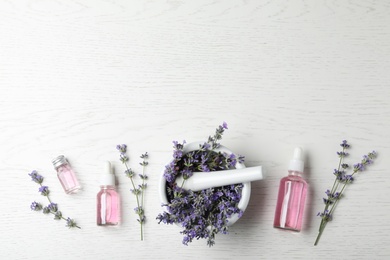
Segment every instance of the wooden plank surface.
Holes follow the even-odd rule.
[[[386,1],[207,1],[108,1],[56,0],[6,1],[0,0],[0,169],[2,180],[0,244],[1,254],[11,259],[38,259],[44,255],[67,259],[314,259],[390,259],[389,243],[390,183],[386,162],[390,155],[390,87],[390,4]],[[262,165],[266,169],[265,180],[253,182],[250,203],[244,215],[230,230],[230,235],[218,235],[215,247],[208,248],[202,239],[187,246],[181,245],[180,227],[157,224],[156,216],[162,211],[158,194],[158,181],[171,156],[173,140],[197,141],[206,139],[224,120],[229,126],[222,143],[230,149],[246,156],[246,166]],[[302,233],[283,232],[272,227],[279,179],[287,174],[287,166],[295,146],[302,146],[306,154],[305,174],[310,187]],[[349,163],[358,162],[363,154],[375,149],[379,155],[374,164],[349,187],[334,216],[334,221],[329,223],[318,246],[313,246],[320,220],[315,214],[323,208],[322,197],[333,181],[332,169],[337,168],[339,144],[344,138],[351,143]],[[122,224],[114,229],[95,226],[96,195],[99,190],[98,178],[107,159],[114,165],[122,199]],[[146,195],[146,210],[145,241],[139,241],[139,227],[133,209],[136,204],[114,146],[122,143],[129,145],[130,166],[139,171],[139,155],[147,151],[150,155],[148,189]],[[27,174],[35,169],[45,176],[45,181],[64,214],[77,220],[82,230],[68,230],[63,223],[29,210],[32,200],[44,201]],[[60,154],[66,155],[76,171],[83,188],[78,195],[66,195],[62,190],[51,164],[51,159]]]

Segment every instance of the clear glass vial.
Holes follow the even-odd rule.
[[[106,162],[106,171],[102,174],[101,179],[100,186],[101,190],[97,193],[97,225],[101,226],[114,225],[118,225],[120,221],[120,213],[121,215],[120,206],[120,199],[119,195],[116,190],[115,181],[115,176],[112,172],[112,170],[110,162]]]
[[[302,149],[298,147],[294,151],[294,158],[290,161],[289,170],[288,169],[289,174],[280,180],[280,183],[274,220],[274,227],[284,229],[300,232],[301,230],[305,203],[307,192],[307,182],[302,177],[304,168],[303,153]]]
[[[64,190],[67,194],[77,193],[80,189],[80,185],[76,177],[75,173],[67,160],[64,155],[60,155],[51,161],[57,173],[58,178]]]

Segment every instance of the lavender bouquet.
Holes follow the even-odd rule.
[[[163,212],[157,216],[157,220],[166,224],[177,224],[181,225],[183,229],[180,233],[184,236],[182,242],[186,246],[195,239],[207,239],[207,245],[211,247],[215,244],[215,237],[217,233],[228,234],[228,219],[234,214],[241,216],[243,212],[238,208],[238,204],[241,198],[242,184],[232,185],[207,189],[195,192],[191,190],[185,190],[182,188],[185,181],[197,172],[210,172],[235,168],[237,162],[242,163],[245,157],[216,151],[220,146],[219,142],[222,138],[224,132],[227,128],[227,124],[224,123],[216,129],[214,136],[210,136],[207,142],[199,146],[199,150],[184,153],[183,149],[186,142],[181,143],[174,141],[173,159],[170,164],[166,165],[164,174],[167,184],[167,188],[166,192],[169,203],[161,205],[167,208],[167,212]],[[184,180],[182,184],[175,184],[176,176],[182,175]]]
[[[355,174],[364,171],[368,165],[372,164],[377,155],[375,151],[370,152],[366,155],[364,155],[361,161],[353,165],[352,173],[347,175],[347,170],[349,169],[349,165],[343,162],[345,158],[349,155],[347,151],[350,147],[346,140],[343,140],[341,144],[342,150],[337,153],[339,159],[338,168],[334,170],[335,179],[332,186],[331,190],[328,189],[325,193],[327,198],[323,198],[324,205],[324,210],[317,214],[321,219],[321,221],[318,234],[316,239],[314,245],[318,244],[321,236],[328,222],[332,221],[331,220],[337,205],[344,194],[347,186],[353,182]]]

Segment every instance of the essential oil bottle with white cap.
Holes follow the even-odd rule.
[[[302,177],[304,170],[303,150],[298,146],[294,151],[294,156],[289,165],[288,171],[288,175],[280,180],[280,183],[273,227],[278,228],[300,232],[301,231],[306,197],[307,193],[307,183]]]
[[[115,181],[115,176],[112,172],[111,163],[106,161],[105,170],[101,176],[100,182],[100,186],[101,190],[97,193],[97,225],[102,226],[107,226],[118,225],[120,221],[120,216],[121,212],[120,207],[120,199],[119,195],[116,190]]]
[[[64,155],[60,155],[51,161],[57,173],[58,178],[64,190],[67,194],[77,193],[80,189],[80,185],[77,179],[74,171],[70,165],[68,161]]]

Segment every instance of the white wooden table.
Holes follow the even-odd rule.
[[[63,259],[360,259],[390,259],[390,228],[390,181],[387,164],[390,154],[390,87],[390,6],[388,1],[197,1],[65,1],[10,1],[0,0],[0,168],[2,179],[0,245],[1,256],[11,259],[41,259],[45,257]],[[244,215],[230,230],[230,235],[218,235],[215,247],[208,248],[204,240],[195,241],[188,246],[181,245],[180,227],[157,224],[156,216],[162,211],[158,194],[158,180],[171,156],[173,140],[197,141],[206,139],[223,120],[230,125],[221,143],[245,157],[247,166],[263,165],[266,170],[266,179],[252,183],[251,201]],[[288,162],[296,145],[303,147],[307,155],[305,173],[310,186],[303,231],[299,233],[283,232],[272,227],[279,179],[286,175]],[[363,154],[375,149],[379,155],[375,163],[350,186],[335,213],[333,222],[329,223],[318,246],[313,246],[320,220],[315,214],[323,208],[322,197],[333,181],[332,169],[337,168],[339,143],[346,138],[351,144],[349,163],[358,162]],[[118,189],[122,197],[123,220],[119,228],[96,227],[96,195],[99,190],[98,177],[107,159],[114,164],[119,184]],[[122,143],[129,145],[130,165],[139,171],[138,156],[147,151],[150,155],[148,189],[146,195],[146,210],[145,241],[139,241],[139,227],[134,213],[135,201],[130,191],[130,182],[124,175],[115,146]],[[29,210],[32,200],[45,201],[28,175],[34,169],[43,175],[52,192],[51,196],[66,216],[74,218],[83,229],[66,229],[64,221],[56,222],[48,216]],[[84,189],[78,195],[67,195],[63,192],[51,164],[51,158],[64,153],[75,169]]]

